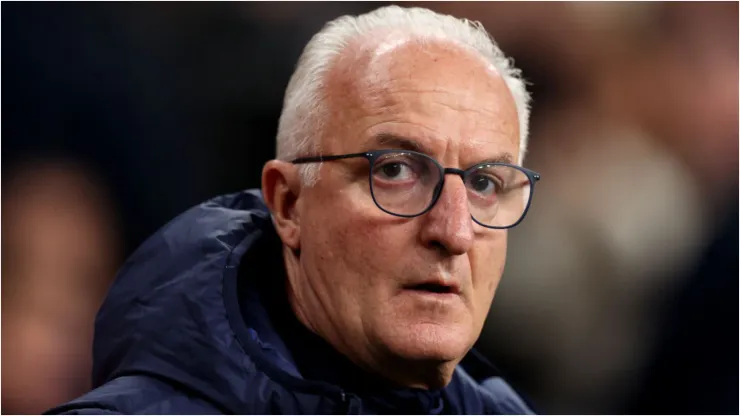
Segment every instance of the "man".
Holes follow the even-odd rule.
[[[266,163],[262,176],[262,192],[252,191],[216,198],[184,213],[148,240],[123,267],[99,314],[96,328],[94,378],[96,390],[52,411],[59,413],[433,413],[527,413],[531,411],[510,387],[470,349],[478,337],[504,267],[507,230],[522,220],[528,208],[537,174],[520,167],[527,136],[528,96],[518,75],[480,26],[425,10],[388,7],[357,17],[342,17],[330,23],[308,43],[287,89],[278,135],[278,159]]]

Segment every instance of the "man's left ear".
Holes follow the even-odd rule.
[[[278,160],[271,160],[265,164],[262,173],[262,192],[265,202],[271,213],[276,230],[284,244],[295,251],[300,249],[300,220],[297,207],[301,188],[300,177],[297,167],[293,164]]]

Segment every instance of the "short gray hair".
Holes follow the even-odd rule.
[[[513,97],[517,110],[520,133],[520,146],[519,163],[523,162],[528,136],[530,96],[521,77],[521,73],[503,53],[484,28],[481,23],[439,14],[425,8],[404,8],[397,6],[387,6],[359,16],[342,16],[326,24],[322,30],[315,34],[303,50],[286,90],[277,135],[277,159],[285,160],[320,152],[319,140],[328,116],[323,98],[327,74],[335,60],[352,41],[381,29],[399,30],[413,38],[446,40],[476,52],[492,65],[503,78]],[[319,164],[301,165],[301,174],[304,185],[312,186],[318,178]]]

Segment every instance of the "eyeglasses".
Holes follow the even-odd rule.
[[[504,229],[513,227],[520,223],[529,209],[535,184],[540,178],[540,174],[525,168],[505,163],[481,163],[464,170],[443,167],[436,160],[425,154],[413,151],[399,150],[377,150],[366,152],[340,155],[304,157],[293,160],[293,164],[313,163],[363,157],[370,163],[369,180],[371,195],[376,205],[383,211],[392,215],[409,218],[419,216],[431,210],[438,200],[444,185],[446,174],[453,174],[461,177],[466,187],[469,206],[473,221],[485,227],[496,229]]]

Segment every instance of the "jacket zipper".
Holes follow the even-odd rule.
[[[340,398],[345,407],[344,412],[346,414],[360,414],[361,407],[353,394],[349,394],[342,391],[340,393]]]

